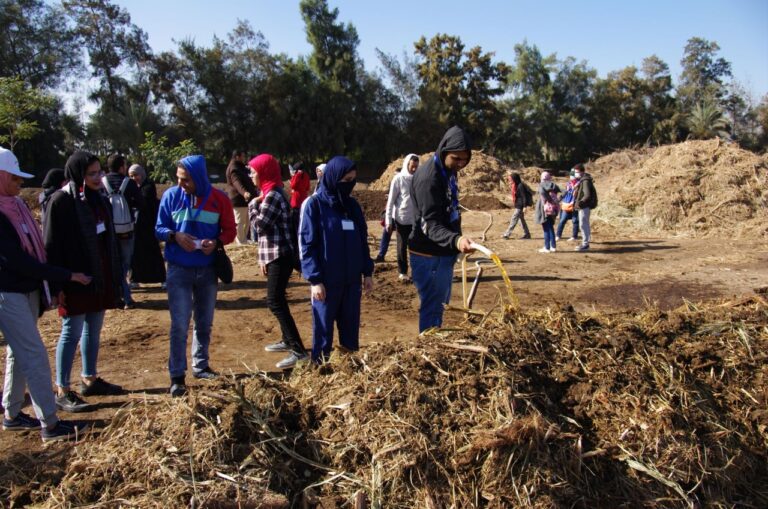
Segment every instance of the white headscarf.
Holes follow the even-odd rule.
[[[408,180],[414,176],[408,171],[408,166],[411,159],[415,157],[417,161],[418,166],[419,158],[417,154],[410,153],[404,158],[402,168],[400,172],[400,178]]]

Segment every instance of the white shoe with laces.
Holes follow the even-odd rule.
[[[550,250],[546,248],[541,248],[537,251],[540,253],[550,253]]]

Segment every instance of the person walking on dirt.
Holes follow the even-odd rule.
[[[572,223],[572,235],[566,241],[577,241],[579,232],[578,213],[574,209],[574,190],[578,180],[575,176],[575,169],[571,169],[569,181],[566,184],[566,188],[561,199],[561,210],[560,217],[556,232],[556,241],[560,241],[566,224],[570,219]]]
[[[7,344],[5,378],[2,403],[4,408],[3,429],[7,431],[23,431],[40,429],[43,441],[74,439],[86,429],[87,425],[59,420],[57,416],[57,408],[51,381],[51,373],[48,354],[37,327],[38,317],[54,302],[48,284],[70,282],[87,286],[92,280],[85,274],[48,264],[41,231],[24,201],[19,198],[23,179],[34,176],[21,171],[15,155],[9,150],[0,147],[0,330]],[[37,419],[22,412],[27,387]]]
[[[412,178],[419,164],[419,157],[415,154],[409,154],[404,158],[402,170],[393,178],[390,188],[385,214],[385,227],[388,232],[397,231],[397,260],[399,272],[398,280],[402,282],[410,282],[408,275],[408,260],[407,243],[411,232],[413,221],[413,208],[410,193]]]
[[[561,191],[559,187],[553,182],[551,173],[545,170],[541,175],[541,181],[537,192],[538,198],[535,208],[535,222],[542,225],[544,236],[544,247],[538,250],[539,253],[552,253],[556,252],[556,238],[554,228],[554,222],[559,213],[559,195]]]
[[[469,163],[471,156],[471,142],[467,133],[455,125],[447,130],[439,144],[434,156],[418,168],[412,180],[411,193],[414,209],[414,224],[408,244],[413,281],[420,297],[419,320],[419,332],[442,325],[443,307],[450,299],[454,265],[460,252],[467,253],[473,251],[471,238],[462,235],[459,207],[457,173]]]
[[[77,150],[65,163],[65,175],[69,181],[68,186],[52,195],[43,232],[48,263],[76,272],[86,273],[93,277],[92,283],[86,286],[73,282],[51,284],[52,294],[58,296],[59,314],[62,318],[62,328],[56,351],[56,376],[57,392],[56,403],[59,409],[69,412],[80,412],[89,410],[91,406],[70,389],[70,377],[78,342],[81,350],[82,366],[80,392],[81,396],[111,395],[122,394],[122,388],[98,377],[97,366],[100,344],[100,337],[106,310],[116,308],[120,302],[122,271],[119,246],[112,220],[111,205],[103,194],[100,161],[95,155]]]
[[[131,216],[130,215],[131,224],[128,231],[122,232],[118,231],[117,236],[120,249],[120,256],[123,275],[121,282],[124,309],[131,309],[136,306],[131,295],[131,288],[128,279],[128,274],[131,268],[132,260],[135,244],[135,212],[144,206],[143,198],[137,184],[127,176],[127,164],[124,156],[115,153],[108,158],[108,174],[104,177],[105,187],[108,192],[121,192],[130,208]]]
[[[502,236],[505,239],[509,239],[512,232],[519,221],[525,234],[520,239],[530,239],[531,237],[529,229],[524,216],[524,209],[532,204],[532,192],[525,183],[523,183],[519,174],[514,172],[508,175],[508,181],[510,188],[514,211],[512,214],[509,225]]]
[[[247,205],[256,195],[256,191],[254,186],[249,177],[249,172],[245,164],[245,152],[238,150],[234,150],[231,158],[226,170],[227,194],[231,201],[235,220],[237,227],[237,233],[236,240],[238,245],[243,245],[247,243],[247,236],[249,223]]]
[[[351,194],[356,181],[356,164],[346,157],[336,156],[328,162],[316,193],[305,201],[300,220],[299,234],[302,274],[311,284],[312,320],[313,336],[311,358],[317,364],[328,360],[332,349],[334,322],[338,329],[340,346],[349,351],[356,351],[359,347],[359,333],[362,290],[370,293],[374,287],[372,277],[374,266],[369,250],[367,226],[361,207]]]
[[[598,203],[598,199],[597,192],[590,174],[586,172],[583,164],[579,163],[574,167],[575,175],[578,181],[574,191],[574,208],[578,212],[579,224],[582,234],[582,243],[574,249],[577,251],[586,251],[590,248],[591,235],[590,220],[591,210],[597,207]]]
[[[262,275],[267,276],[267,305],[279,323],[282,336],[281,341],[265,346],[267,352],[288,352],[288,356],[275,365],[280,369],[287,369],[308,358],[298,330],[290,310],[286,296],[287,285],[293,271],[294,247],[293,238],[294,232],[291,222],[291,207],[284,196],[279,164],[272,155],[262,154],[252,159],[249,164],[255,175],[252,180],[260,188],[262,199],[254,221],[258,234],[259,243],[258,256]]]
[[[194,325],[192,345],[192,368],[194,378],[210,380],[217,378],[209,363],[209,348],[218,284],[214,266],[214,250],[234,241],[236,236],[236,225],[232,205],[226,194],[214,188],[209,181],[204,157],[200,155],[191,155],[178,162],[177,172],[178,186],[171,187],[162,195],[155,231],[156,238],[165,242],[165,257],[168,263],[166,286],[171,320],[170,337],[169,370],[171,381],[170,394],[174,397],[186,395],[185,375],[187,367],[186,350],[189,323],[194,311]]]

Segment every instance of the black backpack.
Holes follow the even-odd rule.
[[[523,183],[522,186],[524,199],[524,203],[523,205],[524,207],[528,207],[533,206],[533,193],[531,189],[527,184]]]

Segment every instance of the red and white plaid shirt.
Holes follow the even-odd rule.
[[[251,214],[251,224],[255,227],[258,234],[259,264],[264,266],[282,256],[291,256],[293,247],[293,233],[290,227],[290,206],[281,189],[273,189],[264,197],[255,215]]]

